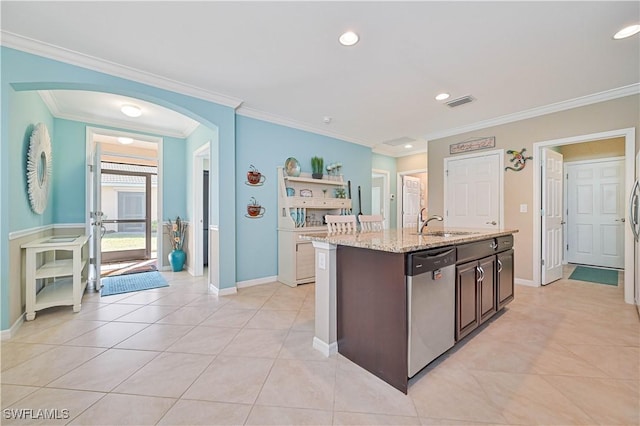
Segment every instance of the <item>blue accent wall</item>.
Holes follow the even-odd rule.
[[[8,189],[9,202],[9,232],[52,224],[54,207],[52,190],[55,186],[55,170],[64,166],[64,157],[57,156],[53,148],[58,144],[55,138],[54,119],[36,92],[10,92],[9,121],[9,138],[6,142],[8,146],[8,167],[11,184]],[[31,210],[27,190],[27,156],[32,132],[38,122],[44,123],[48,130],[52,145],[52,167],[53,171],[47,207],[41,215],[35,213]]]
[[[55,142],[53,146],[54,158],[65,159],[59,163],[54,164],[54,180],[53,195],[54,223],[86,223],[86,178],[87,174],[86,165],[86,123],[61,119],[55,119]]]
[[[218,225],[221,244],[219,268],[219,286],[221,290],[235,286],[236,282],[277,275],[277,200],[276,169],[290,156],[297,157],[305,171],[309,171],[311,156],[323,156],[326,164],[337,161],[342,162],[345,179],[352,181],[353,198],[357,200],[357,187],[362,186],[362,207],[354,200],[354,211],[370,212],[372,154],[370,148],[315,134],[238,115],[233,108],[8,48],[0,47],[1,79],[0,83],[1,109],[0,137],[0,293],[1,329],[8,329],[14,320],[9,318],[8,247],[9,232],[25,230],[53,223],[79,223],[85,220],[85,188],[86,172],[85,123],[53,118],[34,90],[87,90],[119,94],[154,103],[174,110],[201,122],[201,127],[187,140],[164,137],[163,150],[163,217],[189,217],[191,164],[193,150],[212,139],[210,161],[212,196],[211,223]],[[30,132],[28,126],[44,121],[52,134],[53,154],[52,204],[42,217],[30,213],[25,189],[26,181],[23,157]],[[263,219],[255,220],[245,218],[246,204],[253,195],[268,209]],[[246,172],[252,163],[267,176],[266,185],[251,188],[244,184]]]
[[[361,185],[362,195],[363,213],[369,213],[371,202],[371,178],[372,154],[370,148],[324,136],[238,115],[237,120],[236,186],[237,250],[237,273],[238,281],[242,281],[277,275],[278,254],[277,237],[277,166],[283,166],[287,157],[295,157],[299,162],[303,172],[311,172],[310,157],[317,156],[324,157],[325,165],[340,161],[343,165],[342,171],[345,180],[351,180],[354,211],[358,213],[357,188]],[[246,207],[252,196],[266,208],[265,216],[257,220],[246,218]],[[267,177],[263,186],[250,186],[245,184],[247,172],[252,164]]]

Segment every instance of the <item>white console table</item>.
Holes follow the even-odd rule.
[[[35,319],[36,311],[54,306],[60,306],[73,305],[73,312],[79,312],[81,308],[81,300],[87,284],[88,241],[89,237],[85,235],[75,235],[71,236],[51,236],[35,240],[21,246],[26,252],[26,319],[30,321]],[[71,259],[58,259],[55,251],[66,251],[71,253]],[[43,285],[42,289],[38,291],[39,279]],[[43,256],[40,260],[38,255]]]

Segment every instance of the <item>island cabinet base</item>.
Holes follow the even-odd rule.
[[[408,382],[407,333],[407,293],[405,279],[405,255],[401,253],[394,253],[364,249],[346,246],[337,246],[337,283],[336,287],[338,352],[347,358],[406,394]]]

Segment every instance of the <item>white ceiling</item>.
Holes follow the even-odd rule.
[[[640,2],[213,2],[44,2],[0,2],[3,44],[239,108],[237,113],[329,135],[373,147],[378,151],[397,156],[425,148],[424,140],[480,129],[490,125],[638,92],[640,85],[640,35],[616,42],[611,36],[623,26],[640,22]],[[93,121],[123,119],[107,108],[111,100],[65,93],[53,96],[59,107],[69,106],[68,114],[87,113]],[[451,93],[452,99],[471,94],[477,101],[452,109],[433,99],[442,90]],[[361,42],[349,48],[339,45],[336,38],[348,28],[359,33]],[[400,138],[418,139],[412,151],[382,143]],[[148,124],[160,128],[170,120],[165,116]],[[174,131],[179,134],[189,127],[176,122]],[[324,124],[324,117],[331,117],[331,124]]]

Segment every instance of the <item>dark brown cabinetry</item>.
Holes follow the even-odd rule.
[[[514,299],[514,250],[510,250],[496,254],[497,262],[497,308],[502,309],[503,307]]]
[[[461,339],[497,312],[496,287],[496,256],[489,256],[479,260],[466,263],[457,266],[457,273],[456,286],[457,296],[456,341]]]
[[[513,299],[513,276],[513,236],[496,238],[457,246],[458,262],[456,269],[456,341],[460,340],[492,316]]]

